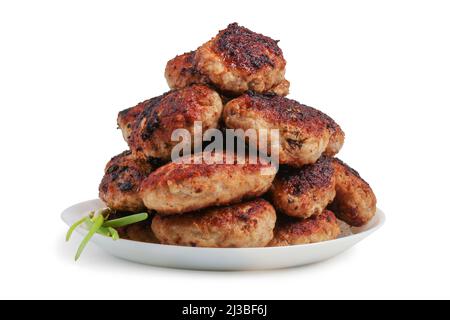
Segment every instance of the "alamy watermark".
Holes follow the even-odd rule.
[[[279,165],[279,150],[280,146],[278,129],[249,129],[245,130],[239,129],[224,129],[224,131],[217,129],[208,129],[203,133],[203,126],[201,120],[194,123],[193,133],[184,128],[173,130],[171,137],[172,142],[179,142],[172,148],[171,158],[173,162],[178,163],[211,164],[256,164],[261,163],[270,165],[270,168],[263,168],[261,174],[273,174],[273,170],[278,171]]]

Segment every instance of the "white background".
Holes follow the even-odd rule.
[[[272,298],[450,298],[450,211],[448,205],[450,194],[449,114],[450,106],[450,8],[447,1],[280,1],[227,1],[2,1],[0,5],[0,53],[1,163],[0,298],[249,298],[253,299]],[[219,273],[161,269],[129,263],[111,257],[94,246],[89,246],[77,264],[73,260],[79,238],[68,244],[64,243],[65,226],[58,215],[65,207],[97,196],[97,188],[106,160],[127,148],[115,124],[117,111],[167,90],[163,72],[166,61],[179,53],[194,49],[233,21],[279,40],[287,61],[287,77],[292,83],[290,97],[323,110],[339,123],[348,135],[340,157],[356,168],[372,185],[387,216],[385,227],[346,253],[326,262],[301,268],[266,272]]]

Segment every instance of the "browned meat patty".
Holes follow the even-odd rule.
[[[138,117],[145,108],[145,107],[149,102],[149,100],[142,102],[135,106],[124,110],[119,112],[117,120],[118,127],[121,129],[124,140],[125,140],[127,143],[131,135],[132,129],[135,122]]]
[[[334,214],[331,211],[325,210],[320,215],[303,220],[279,215],[274,232],[274,237],[268,246],[284,246],[306,244],[321,242],[336,239],[340,234],[340,229],[339,224]]]
[[[168,62],[165,69],[165,77],[170,88],[173,89],[179,89],[184,88],[193,84],[210,84],[208,77],[202,74],[198,70],[194,65],[195,51],[192,51],[175,57]]]
[[[289,82],[284,79],[286,62],[283,56],[282,50],[278,47],[278,42],[270,38],[252,31],[235,23],[229,25],[226,29],[220,31],[217,36],[197,49],[195,56],[195,65],[197,70],[204,75],[218,88],[222,91],[232,93],[238,95],[250,90],[261,93],[270,92],[274,92],[281,95],[287,95],[289,88]]]
[[[105,173],[99,187],[99,196],[104,203],[110,208],[114,210],[134,212],[140,212],[146,209],[138,192],[141,182],[149,175],[152,170],[152,166],[146,161],[141,159],[137,159],[132,155],[130,151],[126,151],[112,158],[108,163],[105,169]]]
[[[247,159],[241,164],[240,159],[236,158],[235,162],[230,164],[223,163],[199,164],[194,163],[195,157],[201,158],[201,154],[190,157],[191,163],[170,163],[156,170],[142,183],[140,194],[147,208],[155,210],[160,214],[166,215],[183,213],[213,206],[220,206],[236,203],[243,199],[251,199],[262,195],[269,189],[275,175],[270,165],[259,163],[251,165]],[[260,174],[263,169],[268,169],[267,175]],[[217,154],[217,159],[223,158],[222,154]]]
[[[248,93],[227,103],[224,108],[223,117],[226,127],[234,129],[249,129],[262,130],[279,129],[279,158],[280,163],[298,167],[316,162],[322,154],[333,155],[343,146],[344,135],[339,126],[328,116],[320,111],[308,106],[300,104],[297,101],[274,95],[263,95]],[[267,142],[271,143],[270,136]]]
[[[304,166],[301,168],[285,167],[281,167],[274,181],[270,190],[270,194],[273,204],[278,210],[289,216],[300,218],[307,218],[319,215],[335,197],[335,187],[334,170],[331,158],[325,157],[321,157],[316,163]]]
[[[338,218],[353,226],[362,226],[369,222],[376,213],[376,197],[369,184],[361,178],[357,171],[356,171],[340,160],[334,157],[333,163],[336,179],[336,196],[330,207],[336,214]]]
[[[215,91],[204,85],[193,85],[183,89],[171,91],[158,97],[148,100],[143,111],[139,115],[133,126],[131,136],[128,140],[131,150],[140,157],[147,158],[157,158],[170,161],[171,157],[172,148],[180,142],[172,140],[172,134],[175,129],[187,129],[193,137],[194,131],[194,122],[201,121],[202,128],[203,132],[211,128],[217,128],[222,111],[222,102],[220,97]]]
[[[202,211],[180,215],[168,216],[157,216],[153,219],[152,228],[154,233],[161,243],[165,244],[186,246],[226,248],[231,247],[237,248],[244,247],[263,247],[267,245],[272,238],[276,220],[275,210],[267,201],[260,199],[227,207],[214,208],[206,209]]]

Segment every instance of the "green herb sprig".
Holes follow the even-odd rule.
[[[120,239],[118,231],[114,228],[118,228],[144,221],[148,219],[148,213],[143,213],[135,214],[120,218],[111,220],[107,220],[113,211],[108,208],[97,211],[91,211],[88,215],[71,225],[66,235],[66,241],[69,241],[75,229],[83,225],[85,225],[88,229],[88,233],[83,239],[78,248],[75,259],[77,261],[87,244],[96,233],[107,237],[111,237],[114,241]]]

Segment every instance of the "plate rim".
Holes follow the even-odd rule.
[[[305,248],[311,248],[316,246],[320,246],[325,244],[342,242],[354,238],[365,238],[379,229],[386,223],[386,216],[383,210],[377,207],[374,217],[378,217],[378,220],[376,224],[366,230],[340,238],[315,243],[291,245],[287,246],[265,247],[254,247],[232,248],[219,248],[199,247],[195,247],[150,243],[126,239],[110,240],[116,242],[116,243],[125,242],[139,246],[161,247],[170,250],[177,249],[203,251],[244,251],[244,250],[248,251],[287,250],[300,247]],[[100,198],[95,198],[77,203],[64,209],[60,215],[63,222],[68,226],[70,226],[69,222],[66,219],[67,212],[77,206],[91,202],[98,202],[103,203]],[[83,235],[87,234],[87,230],[78,227],[75,231],[79,234]],[[109,238],[96,233],[93,237],[98,239],[99,237],[107,239]]]

